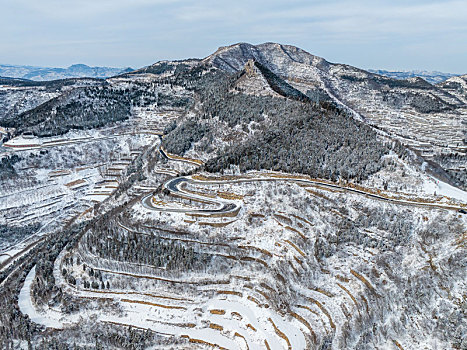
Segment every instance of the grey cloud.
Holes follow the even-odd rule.
[[[457,0],[414,0],[410,1],[396,0],[329,0],[255,0],[219,1],[171,0],[77,0],[73,1],[45,0],[16,0],[2,5],[2,20],[0,24],[0,62],[17,64],[64,65],[79,62],[96,65],[141,66],[159,60],[208,55],[219,46],[241,41],[256,43],[268,41],[276,41],[293,44],[333,61],[343,62],[366,68],[432,69],[466,73],[467,50],[465,46],[467,29],[467,2]]]

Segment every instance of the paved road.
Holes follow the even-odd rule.
[[[222,184],[248,182],[267,181],[282,181],[293,182],[301,184],[324,187],[357,194],[374,199],[401,205],[414,206],[435,209],[455,210],[464,213],[467,208],[453,205],[445,205],[433,203],[428,203],[406,200],[393,199],[361,190],[320,181],[304,179],[270,177],[271,178],[240,178],[236,180],[220,180],[206,181],[194,180],[190,177],[181,176],[171,179],[164,184],[164,187],[172,193],[176,193],[184,198],[203,201],[218,205],[217,209],[199,209],[177,208],[155,207],[151,200],[154,194],[146,195],[142,200],[143,206],[151,210],[170,212],[201,213],[208,214],[229,213],[239,209],[239,206],[235,203],[217,200],[193,194],[179,189],[179,185],[183,183],[202,184],[200,185],[213,184]],[[178,161],[185,162],[186,160],[170,158],[162,148],[162,135],[158,135],[161,142],[159,150],[162,156],[173,161]]]
[[[183,183],[204,183],[202,182],[198,182],[184,176],[171,179],[164,184],[164,188],[168,190],[172,193],[175,193],[184,198],[199,201],[208,202],[218,206],[214,209],[200,209],[178,208],[173,208],[160,206],[160,207],[153,205],[152,200],[153,194],[149,194],[142,199],[143,206],[150,210],[154,210],[168,212],[199,213],[206,214],[218,214],[222,213],[225,214],[234,212],[239,209],[238,205],[234,203],[220,200],[216,200],[184,191],[178,187]]]
[[[176,208],[156,207],[151,201],[153,194],[148,195],[143,198],[143,205],[147,208],[151,210],[170,212],[199,213],[209,214],[230,213],[240,208],[235,203],[212,199],[180,190],[179,186],[184,183],[207,185],[212,184],[223,184],[249,182],[270,181],[285,181],[300,184],[324,187],[361,195],[369,198],[401,205],[413,206],[434,209],[440,209],[460,211],[465,209],[460,206],[418,202],[417,201],[403,200],[389,198],[361,190],[330,183],[304,179],[282,178],[243,178],[235,180],[227,180],[221,181],[217,180],[211,181],[207,181],[193,180],[192,178],[183,176],[171,179],[164,184],[164,188],[187,199],[200,200],[214,204],[219,207],[215,209],[198,209]]]

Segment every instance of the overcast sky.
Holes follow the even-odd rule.
[[[0,0],[0,63],[64,67],[76,63],[137,68],[164,59],[179,59],[191,57],[205,57],[219,47],[238,42],[260,43],[269,41],[295,45],[332,62],[346,63],[363,68],[435,70],[456,73],[467,73],[467,0],[326,0],[257,0],[88,0]]]

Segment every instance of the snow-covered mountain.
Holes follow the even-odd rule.
[[[83,77],[94,78],[105,78],[132,71],[132,68],[121,68],[99,67],[91,67],[84,64],[76,64],[72,65],[67,68],[61,68],[39,67],[31,66],[9,65],[2,64],[4,65],[0,65],[0,77],[5,77],[26,79],[36,81],[43,81]]]
[[[255,45],[241,43],[229,46],[222,47],[202,61],[228,72],[239,72],[250,59],[258,62],[286,81],[292,86],[315,101],[324,100],[331,101],[351,112],[357,118],[389,134],[407,146],[423,155],[428,160],[441,164],[455,178],[467,186],[464,168],[466,160],[464,156],[458,158],[458,154],[463,155],[466,151],[467,130],[466,123],[467,108],[465,90],[465,76],[451,78],[439,85],[433,85],[419,77],[402,80],[386,77],[344,64],[331,63],[320,57],[316,56],[296,47],[274,43]]]
[[[296,47],[274,43],[255,45],[240,43],[220,48],[207,58],[159,62],[141,69],[107,79],[70,79],[43,82],[15,79],[0,79],[0,290],[0,344],[9,349],[294,349],[467,349],[467,320],[465,316],[467,217],[467,116],[466,76],[452,77],[436,86],[419,77],[399,80],[323,59]]]

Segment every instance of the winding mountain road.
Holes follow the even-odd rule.
[[[223,180],[195,180],[190,176],[183,176],[170,179],[162,186],[172,194],[176,194],[180,197],[191,200],[207,202],[217,205],[216,209],[173,208],[162,206],[157,206],[152,202],[153,194],[146,195],[142,201],[145,208],[152,210],[170,212],[196,213],[211,214],[220,214],[218,213],[228,214],[234,212],[240,208],[238,204],[230,202],[194,194],[179,188],[184,183],[199,185],[208,185],[223,184],[242,183],[266,181],[284,181],[291,182],[303,185],[316,186],[352,193],[364,196],[372,199],[384,201],[400,205],[404,205],[420,207],[432,209],[440,209],[462,211],[466,209],[465,207],[447,204],[430,203],[424,202],[390,198],[362,190],[321,181],[306,179],[301,179],[286,177],[282,178],[278,177],[258,177]],[[263,176],[268,176],[268,174],[260,174]]]
[[[148,209],[167,212],[179,212],[197,214],[195,213],[204,214],[226,214],[233,213],[239,209],[239,205],[231,202],[216,200],[199,195],[194,194],[180,189],[179,186],[184,183],[200,184],[204,184],[204,182],[196,181],[188,177],[183,176],[171,179],[164,184],[163,187],[172,193],[189,200],[207,202],[216,205],[218,208],[210,209],[201,209],[179,208],[173,208],[161,206],[155,206],[153,202],[152,203],[153,194],[146,195],[142,200],[143,206]]]
[[[384,201],[400,205],[404,205],[436,209],[454,210],[463,213],[467,210],[466,206],[425,202],[420,198],[416,200],[395,199],[376,194],[368,191],[317,180],[294,178],[286,174],[279,178],[276,173],[274,177],[267,173],[260,173],[260,177],[254,177],[248,178],[242,177],[237,179],[221,180],[195,180],[190,176],[185,176],[173,178],[168,181],[162,186],[171,193],[183,198],[190,200],[206,202],[217,205],[217,209],[172,208],[165,206],[160,206],[154,205],[152,199],[154,195],[150,194],[143,197],[142,202],[143,206],[150,210],[169,212],[175,212],[195,214],[195,213],[210,214],[226,214],[233,213],[241,208],[238,204],[218,199],[214,200],[210,197],[194,194],[180,189],[179,185],[186,183],[204,185],[267,181],[286,181],[304,185],[315,186],[362,195],[368,198]],[[173,161],[183,162],[198,166],[204,163],[200,161],[168,154],[162,147],[162,141],[163,135],[158,135],[161,142],[159,150],[162,156],[167,159]],[[467,202],[467,193],[465,193],[465,202]]]

